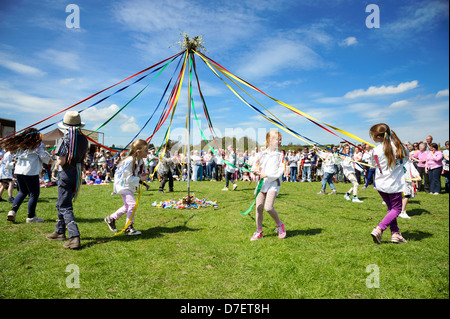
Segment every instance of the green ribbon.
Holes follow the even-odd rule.
[[[256,198],[260,192],[261,189],[263,184],[263,179],[260,179],[260,180],[257,186],[255,198],[254,202],[252,204],[246,212],[242,213],[239,214],[243,215],[246,215],[250,213],[254,206],[256,202]]]
[[[97,132],[107,124],[115,117],[126,107],[137,97],[157,78],[174,59],[172,59],[167,63],[149,83],[129,101],[121,108],[110,118],[105,122],[98,128],[94,131],[89,133],[87,136],[89,136],[94,133]]]

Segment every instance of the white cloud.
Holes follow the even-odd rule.
[[[1,66],[10,70],[17,73],[24,75],[38,76],[42,76],[46,74],[46,73],[35,67],[30,66],[25,64],[14,61],[13,61],[9,55],[4,53],[0,52],[0,66]]]
[[[339,43],[340,46],[348,47],[354,45],[358,44],[358,42],[356,38],[356,37],[351,36],[353,37],[348,37],[340,42]]]
[[[109,107],[103,108],[92,107],[88,109],[81,113],[82,118],[87,124],[91,123],[94,130],[96,129],[105,122],[112,117],[115,113],[119,111],[119,107],[115,104],[111,104]],[[123,111],[116,115],[105,127],[105,129],[111,127],[115,125],[120,125],[121,131],[126,132],[137,133],[139,127],[134,116],[128,116]]]
[[[393,22],[387,23],[382,26],[383,34],[385,37],[392,38],[407,37],[410,41],[413,37],[411,36],[431,29],[438,25],[441,20],[446,18],[448,21],[448,14],[449,6],[448,1],[425,1],[421,2],[411,2],[411,5],[406,7],[401,8],[400,18]]]
[[[78,55],[72,52],[60,51],[62,50],[47,49],[47,50],[40,52],[38,55],[40,58],[57,66],[67,69],[72,70],[76,70],[80,69],[80,60]]]
[[[280,38],[269,38],[260,44],[256,49],[251,51],[240,61],[237,73],[244,78],[257,78],[266,77],[288,69],[293,70],[303,69],[308,70],[316,68],[323,67],[323,62],[321,57],[309,47],[299,42],[279,37]]]
[[[394,102],[388,107],[391,108],[402,108],[409,104],[410,103],[406,100],[402,100]]]
[[[346,93],[344,97],[352,99],[363,96],[372,96],[392,94],[398,94],[415,88],[418,86],[418,82],[419,81],[415,80],[410,82],[403,82],[396,86],[390,85],[392,86],[382,86],[378,87],[372,86],[367,89],[368,90],[359,89]]]
[[[444,97],[448,97],[449,95],[449,89],[444,89],[446,90],[441,90],[438,92],[437,93],[435,96],[437,98]]]
[[[43,118],[45,114],[46,114],[58,111],[61,107],[61,101],[57,99],[37,97],[23,92],[15,89],[12,89],[9,84],[0,81],[0,107],[1,113],[9,111],[13,111],[17,114],[18,112],[23,113],[31,113],[42,114]]]
[[[166,36],[169,34],[177,36],[186,31],[190,36],[203,35],[206,47],[212,47],[219,52],[224,49],[229,49],[256,32],[262,24],[263,19],[258,17],[252,8],[247,8],[245,4],[235,1],[224,2],[219,5],[207,5],[195,1],[185,0],[156,0],[152,1],[140,0],[130,0],[113,4],[113,14],[120,26],[132,31],[131,35],[135,41],[135,46],[144,52],[148,56],[167,54],[167,48],[179,39]]]
[[[132,116],[128,118],[125,123],[123,123],[120,127],[122,132],[127,132],[136,133],[139,129],[140,128],[138,124],[136,123],[136,119]]]

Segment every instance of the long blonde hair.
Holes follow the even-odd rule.
[[[403,159],[407,157],[407,152],[403,144],[394,131],[390,129],[388,125],[383,123],[379,123],[374,125],[370,128],[369,133],[372,139],[377,138],[383,138],[384,153],[388,161],[388,167],[393,167],[395,164],[397,159]],[[395,155],[391,143],[393,143],[397,150],[397,152]]]
[[[128,155],[132,157],[132,171],[134,172],[136,168],[137,160],[137,156],[136,152],[144,148],[148,148],[148,145],[146,141],[142,139],[138,139],[131,144],[130,151]]]

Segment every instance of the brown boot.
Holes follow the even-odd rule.
[[[46,236],[47,239],[63,241],[66,240],[66,237],[64,233],[62,234],[55,232],[53,232],[53,233]]]
[[[77,249],[81,248],[80,239],[80,237],[78,236],[70,238],[65,244],[64,242],[63,248],[73,249]]]

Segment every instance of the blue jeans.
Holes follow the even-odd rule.
[[[225,187],[228,187],[229,183],[230,180],[233,185],[234,183],[234,173],[226,172],[225,173],[225,180],[226,182]]]
[[[206,171],[206,178],[211,179],[213,176],[213,171],[215,164],[214,162],[209,162],[211,163],[207,163],[205,167]]]
[[[193,181],[202,181],[203,177],[203,166],[201,165],[194,165],[193,168]]]
[[[368,186],[371,179],[372,177],[373,181],[373,186],[376,187],[375,182],[375,175],[376,169],[374,168],[370,168],[368,171],[368,175],[366,179],[365,187],[367,187]]]
[[[322,181],[322,190],[324,190],[325,192],[327,182],[330,186],[331,190],[335,190],[335,187],[332,181],[332,179],[334,175],[334,173],[324,173]]]
[[[290,180],[292,182],[296,182],[297,180],[297,167],[292,167],[291,165],[290,170],[290,177],[291,175]]]
[[[58,220],[55,227],[55,232],[61,234],[65,233],[66,225],[68,230],[69,238],[80,236],[80,233],[74,217],[73,210],[73,203],[72,205],[73,196],[76,186],[77,180],[77,176],[76,171],[64,170],[59,172],[58,177],[58,198],[56,202],[56,206],[57,210]]]
[[[305,166],[303,167],[302,176],[302,181],[306,181],[306,178],[310,183],[311,179],[311,166]]]
[[[28,205],[28,218],[33,218],[37,214],[35,213],[38,200],[40,193],[40,188],[39,175],[32,175],[30,176],[26,175],[16,174],[19,192],[14,199],[12,206],[12,210],[17,211],[26,197],[29,196]]]

